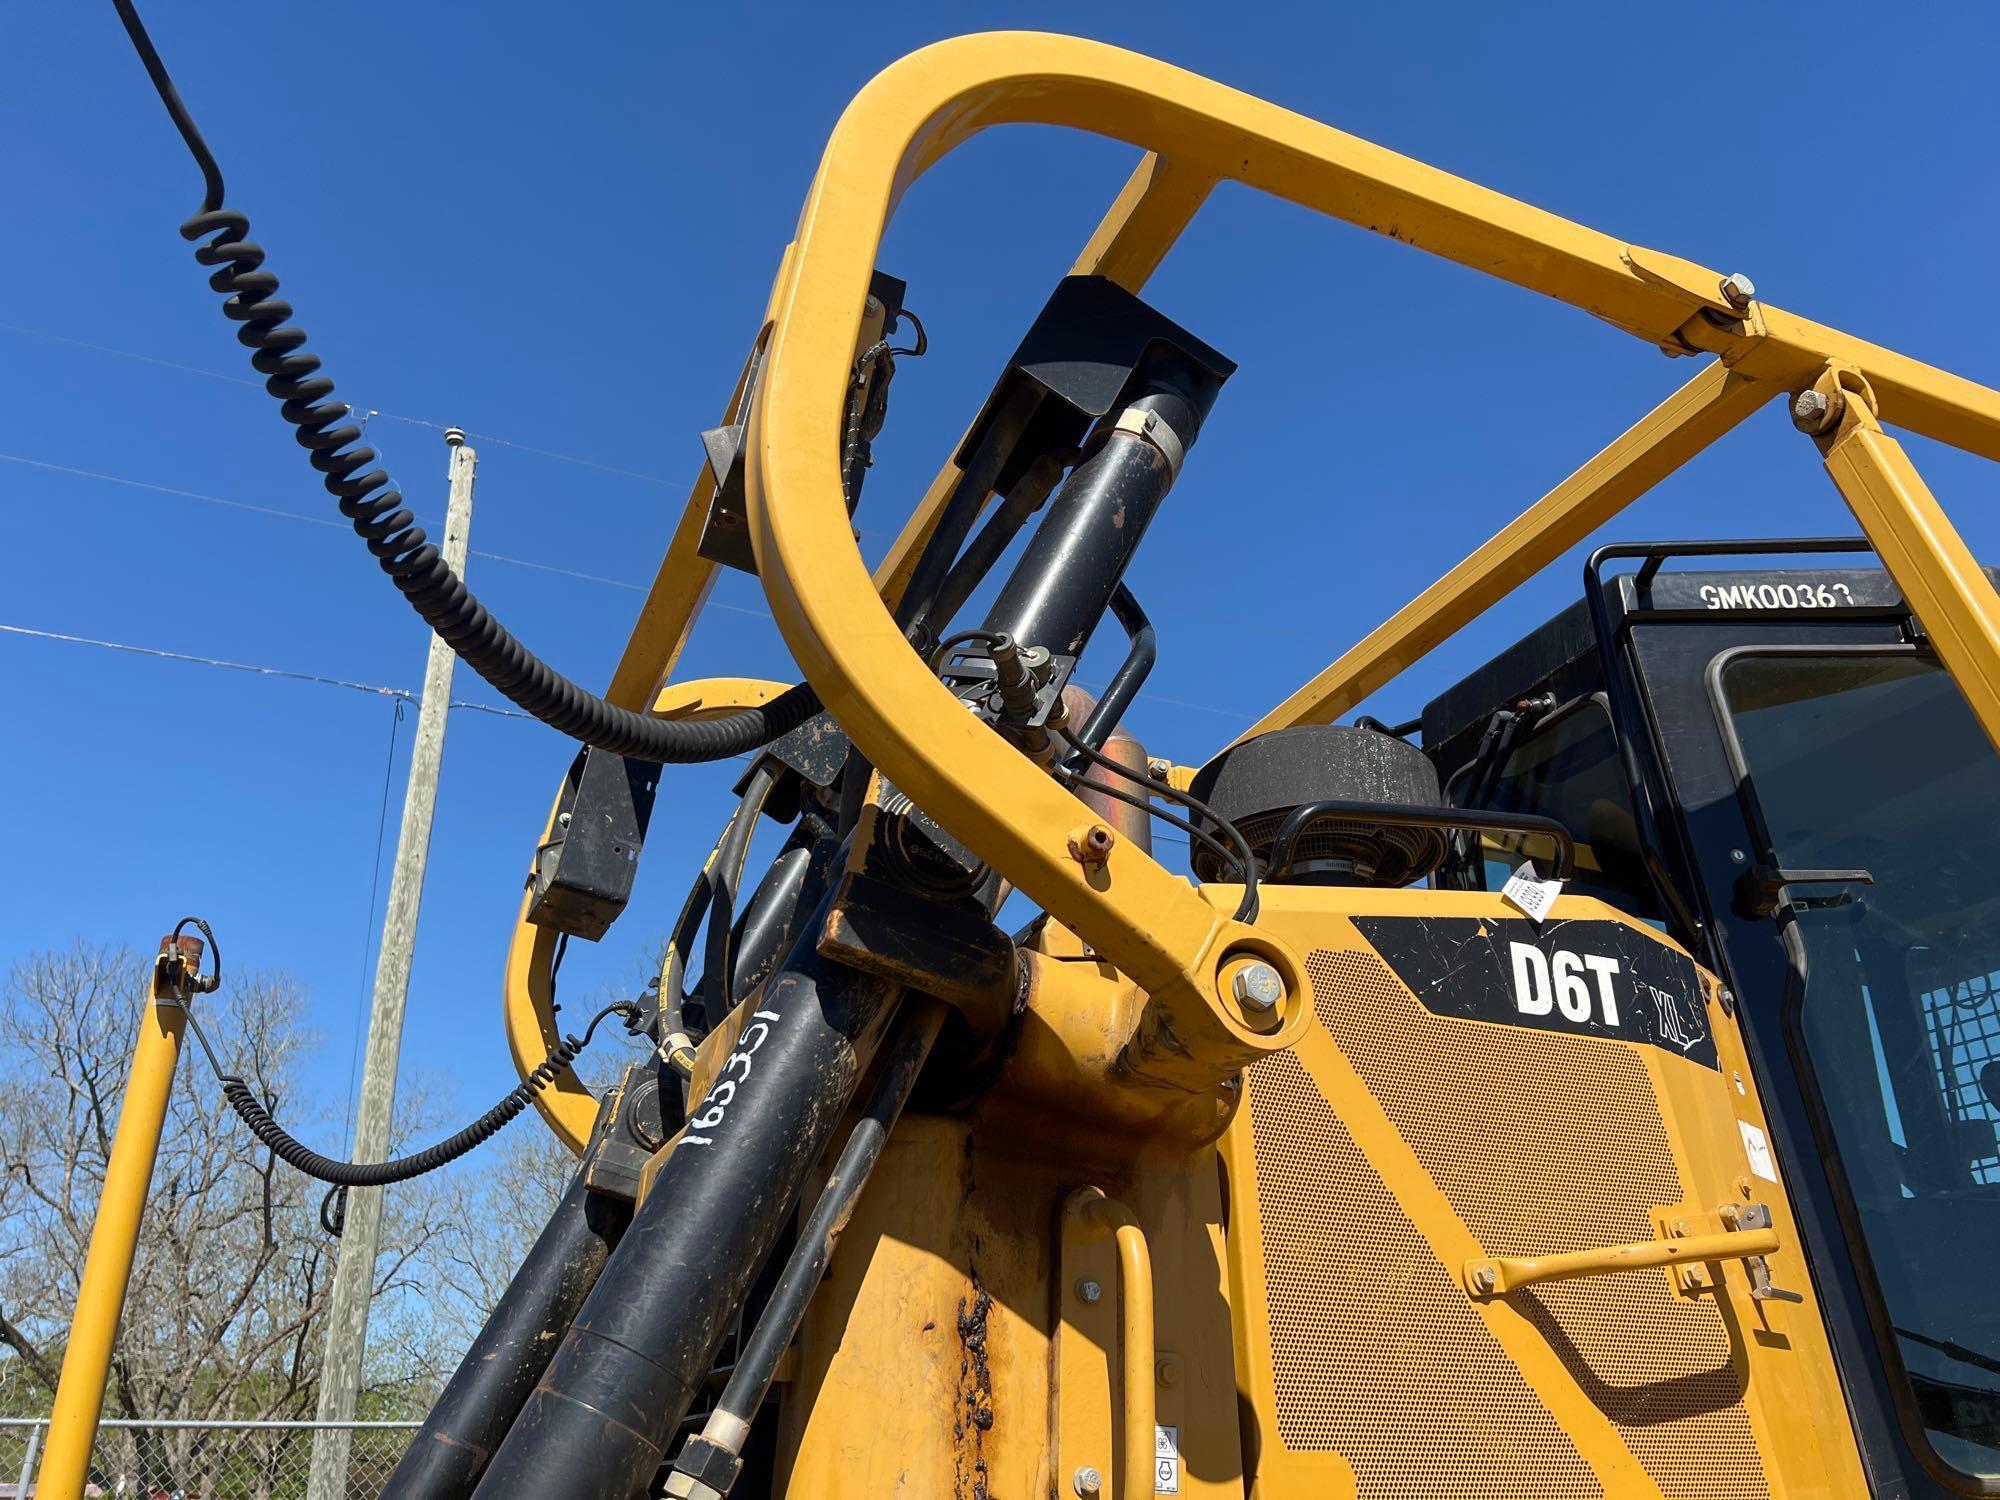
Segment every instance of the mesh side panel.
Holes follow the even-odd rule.
[[[1251,1104],[1280,1438],[1294,1452],[1338,1452],[1351,1464],[1366,1500],[1596,1500],[1604,1494],[1595,1476],[1496,1342],[1453,1279],[1399,1208],[1298,1061],[1287,1053],[1264,1059],[1252,1069]]]
[[[1321,1020],[1487,1252],[1516,1256],[1557,1253],[1656,1237],[1648,1210],[1681,1202],[1685,1195],[1644,1063],[1626,1047],[1432,1015],[1384,964],[1371,955],[1317,951],[1308,960]],[[1671,1500],[1763,1500],[1768,1492],[1724,1321],[1711,1299],[1681,1297],[1660,1270],[1549,1284],[1514,1296],[1591,1400],[1618,1426],[1631,1449]]]

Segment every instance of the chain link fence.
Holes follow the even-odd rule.
[[[131,1500],[306,1500],[315,1433],[329,1427],[353,1434],[344,1500],[376,1500],[420,1424],[413,1422],[358,1422],[338,1424],[299,1422],[107,1421],[100,1425],[88,1495]],[[34,1478],[47,1432],[46,1419],[0,1418],[0,1500],[26,1500],[38,1493]]]

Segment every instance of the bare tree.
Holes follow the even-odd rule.
[[[132,1419],[280,1420],[312,1416],[337,1242],[320,1224],[325,1189],[272,1157],[227,1106],[198,1049],[191,1045],[176,1080],[110,1373],[106,1414]],[[151,969],[132,949],[79,946],[23,957],[0,987],[0,1414],[41,1415],[53,1396]],[[364,1417],[419,1415],[449,1375],[560,1197],[576,1163],[535,1120],[525,1120],[460,1167],[387,1190],[362,1398]],[[311,1099],[301,1080],[316,1041],[297,1021],[309,1009],[301,985],[283,974],[237,971],[198,1010],[225,1068],[240,1074],[286,1128],[339,1156],[345,1119]],[[110,1469],[173,1480],[195,1492],[269,1493],[297,1435],[228,1436],[142,1426],[99,1450]],[[417,1072],[399,1090],[394,1150],[443,1133],[449,1089]],[[607,1052],[592,1071],[615,1077],[621,1062]]]
[[[234,1117],[197,1052],[190,1052],[174,1091],[110,1375],[107,1412],[131,1418],[276,1419],[311,1416],[336,1244],[319,1223],[324,1189],[273,1158]],[[114,1132],[149,967],[134,951],[83,946],[20,960],[0,994],[0,1347],[0,1401],[15,1414],[44,1411],[51,1396]],[[404,1184],[386,1196],[384,1248],[374,1272],[383,1339],[371,1342],[370,1405],[411,1409],[455,1366],[468,1314],[434,1318],[439,1287],[455,1289],[466,1246],[448,1241],[457,1220],[478,1221],[484,1258],[510,1267],[524,1249],[495,1232],[507,1220],[463,1195],[488,1173]],[[200,1011],[222,1058],[292,1130],[316,1124],[336,1146],[340,1130],[306,1096],[298,1078],[312,1041],[295,1020],[306,1009],[299,985],[282,975],[237,971]],[[203,1466],[197,1437],[169,1443],[157,1430],[139,1461],[148,1470],[188,1475]],[[399,1134],[436,1129],[421,1083],[399,1107]],[[520,1195],[509,1191],[493,1201],[512,1206]]]

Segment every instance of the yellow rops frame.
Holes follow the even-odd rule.
[[[1073,267],[1138,291],[1219,181],[1237,181],[1578,307],[1668,351],[1717,360],[1249,731],[1334,720],[1774,397],[1816,392],[1796,409],[1833,478],[1987,732],[2000,744],[2000,599],[1882,421],[2000,460],[2000,393],[1726,290],[1719,272],[1616,240],[1179,69],[1098,43],[1025,32],[968,37],[927,47],[883,71],[851,103],[832,136],[766,310],[764,374],[749,414],[748,510],[759,574],[783,635],[809,680],[863,753],[924,809],[1145,989],[1168,1029],[1228,1047],[1241,1020],[1216,989],[1225,959],[1248,948],[1281,967],[1304,1017],[1310,992],[1302,966],[1283,944],[1227,917],[1128,841],[1089,871],[1070,854],[1070,837],[1090,811],[955,700],[905,641],[889,614],[959,475],[947,465],[871,580],[850,533],[837,460],[855,344],[881,235],[902,193],[944,155],[983,129],[1012,122],[1068,126],[1124,141],[1147,152]],[[42,1489],[55,1500],[81,1495],[104,1386],[104,1375],[178,1048],[180,999],[155,994],[134,1061],[52,1421]],[[722,681],[664,687],[715,577],[696,549],[714,490],[705,474],[692,493],[607,693],[619,705],[692,715],[764,700],[773,684]],[[525,1077],[558,1040],[549,991],[554,932],[527,923],[525,902],[505,971],[509,1044]],[[589,1138],[597,1102],[570,1074],[537,1100],[550,1126],[578,1151]],[[749,395],[741,378],[724,417],[735,419]]]
[[[2000,393],[1760,302],[1713,270],[1604,235],[1190,73],[1110,46],[1046,34],[971,35],[928,47],[885,69],[850,104],[833,133],[773,289],[764,329],[765,371],[749,413],[748,510],[761,580],[784,637],[808,678],[864,754],[932,815],[1147,990],[1170,1020],[1225,1016],[1214,990],[1223,955],[1251,944],[1305,988],[1296,957],[1223,915],[1143,852],[1121,842],[1100,874],[1086,871],[1069,852],[1070,834],[1090,815],[1076,799],[960,706],[905,641],[889,613],[959,474],[941,471],[872,580],[857,551],[844,504],[837,456],[858,325],[883,230],[906,188],[947,153],[987,127],[1020,123],[1067,126],[1124,141],[1147,152],[1072,268],[1138,291],[1219,181],[1234,180],[1576,306],[1659,348],[1715,360],[1411,603],[1261,719],[1249,733],[1336,718],[1589,534],[1768,400],[1817,390],[1802,406],[1828,470],[1988,733],[2000,744],[2000,600],[1883,421],[2000,460]],[[713,491],[698,481],[609,690],[626,707],[648,703],[671,671],[715,573],[694,550]],[[553,937],[522,922],[508,966],[508,1028],[518,1062],[532,1067],[557,1035],[541,988]],[[579,1148],[594,1117],[591,1096],[575,1085],[544,1108],[557,1132]],[[741,381],[725,417],[735,418],[746,396]]]

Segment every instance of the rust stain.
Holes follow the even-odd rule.
[[[957,1325],[962,1351],[953,1425],[954,1445],[954,1500],[989,1500],[988,1467],[984,1454],[985,1436],[994,1425],[993,1390],[987,1345],[992,1298],[978,1283],[976,1271],[973,1276],[973,1297],[957,1302]]]

